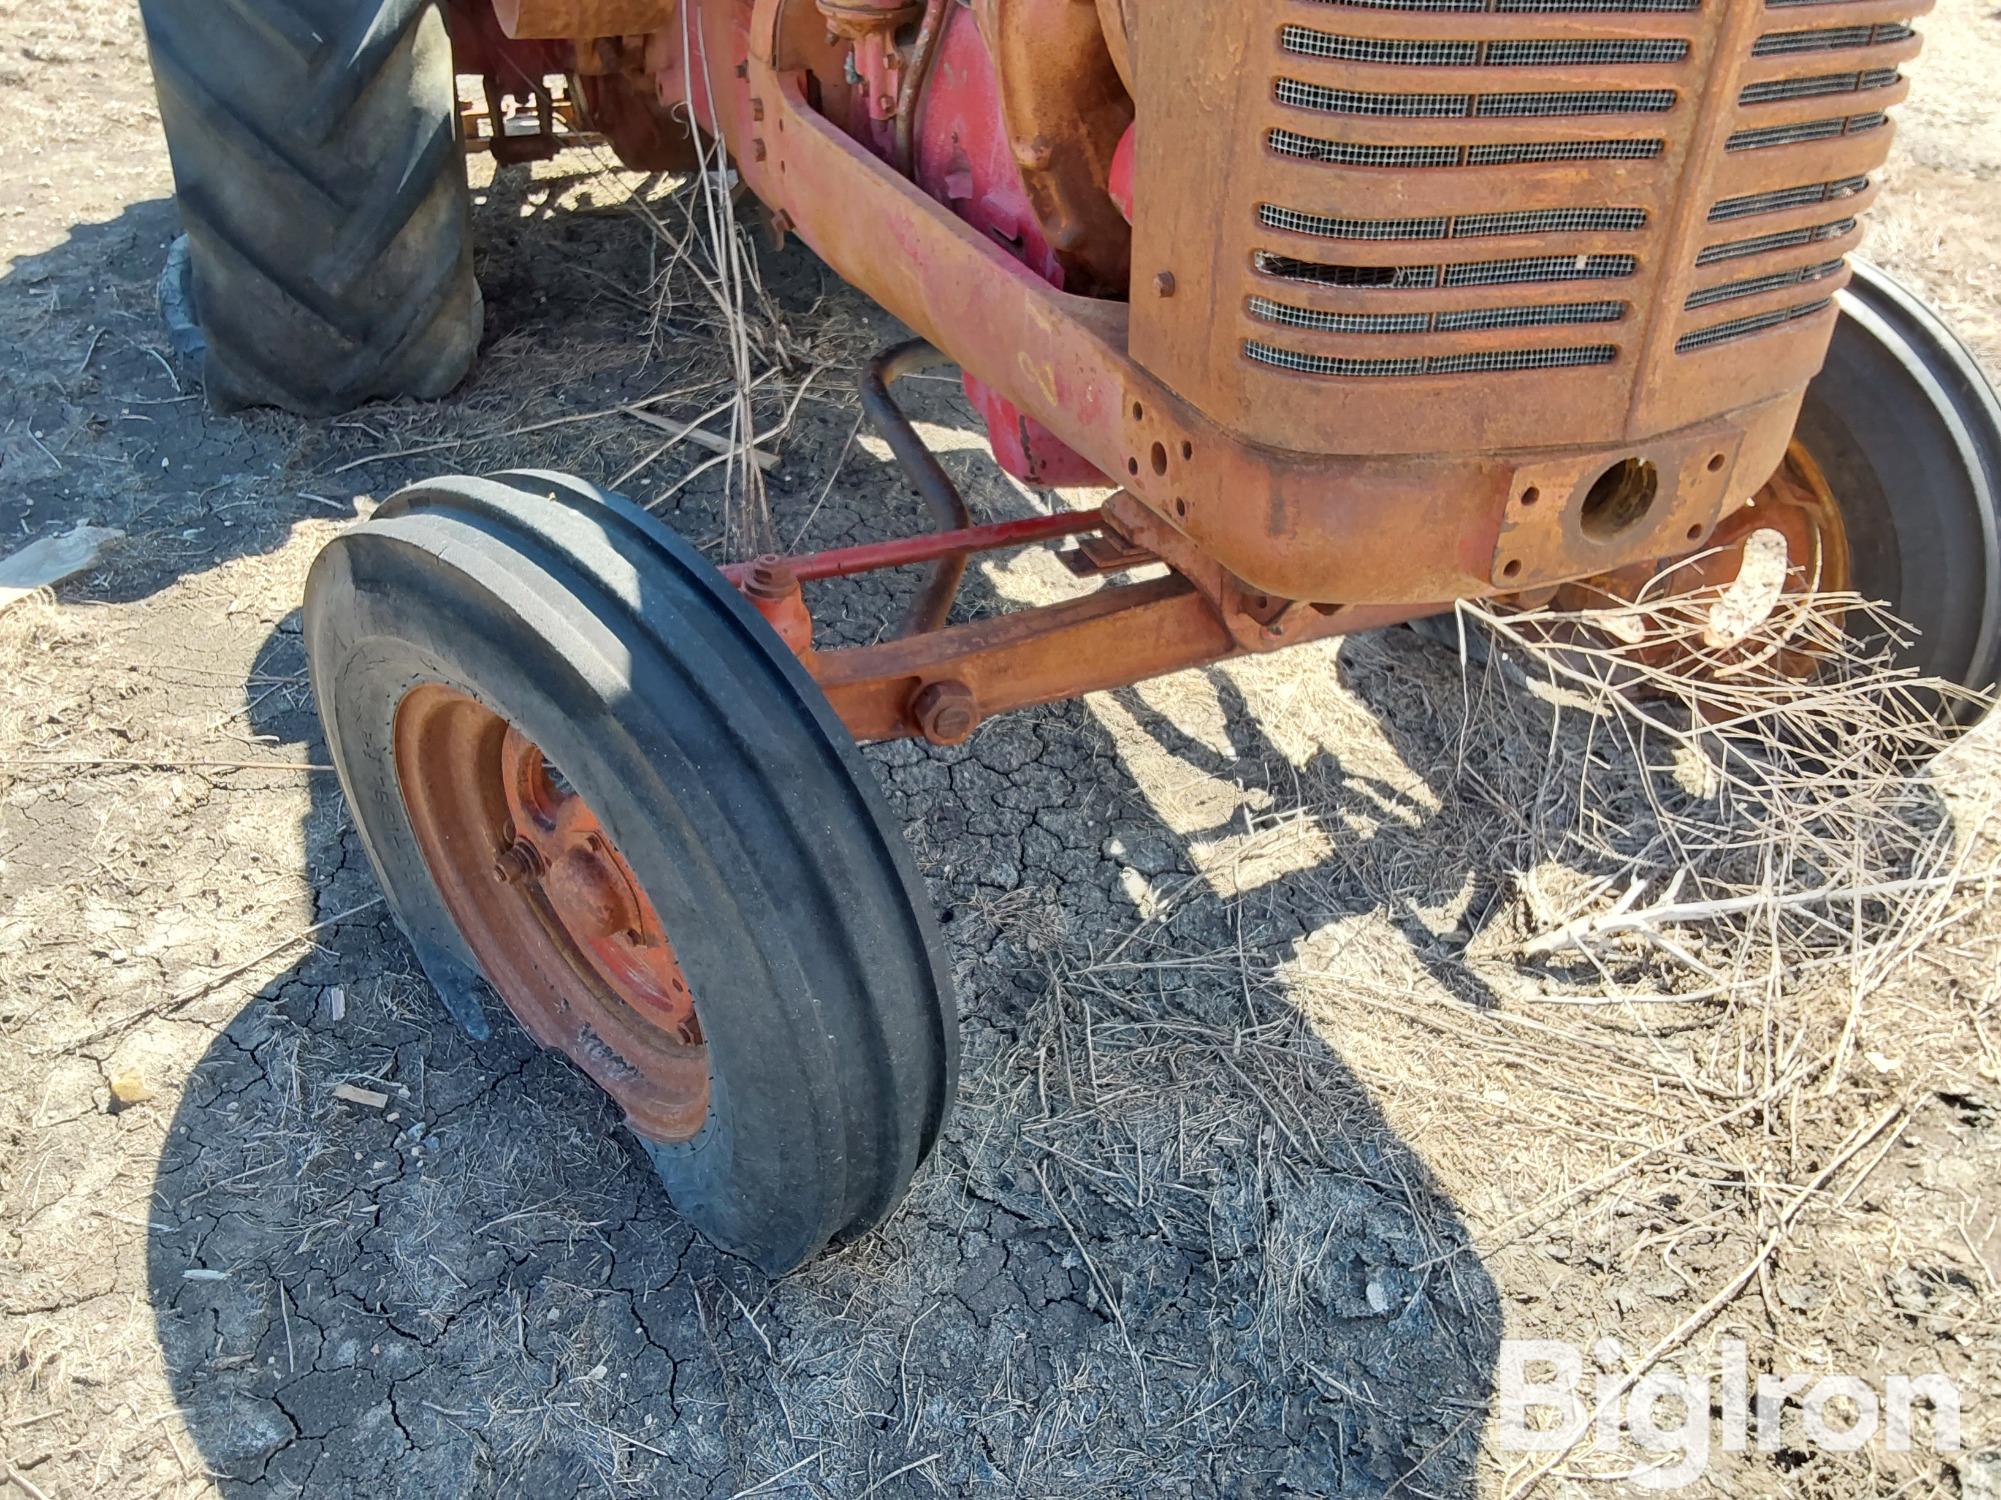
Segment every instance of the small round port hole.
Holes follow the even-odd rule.
[[[1617,538],[1642,520],[1655,501],[1659,489],[1658,474],[1653,464],[1638,458],[1627,458],[1609,468],[1595,481],[1586,495],[1580,513],[1580,526],[1587,538],[1602,542]]]

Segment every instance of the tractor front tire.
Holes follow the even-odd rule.
[[[140,0],[187,243],[191,299],[202,337],[203,386],[217,409],[269,404],[307,415],[331,415],[377,397],[445,395],[465,376],[477,350],[484,318],[472,267],[469,200],[458,133],[455,77],[449,36],[438,0]]]
[[[958,1028],[949,977],[921,878],[848,733],[795,655],[701,554],[626,500],[560,474],[516,473],[411,486],[323,550],[307,583],[303,631],[323,727],[357,830],[392,909],[446,1005],[476,1036],[486,1030],[474,973],[482,974],[535,1041],[566,1055],[620,1106],[678,1212],[714,1243],[775,1275],[884,1221],[935,1142],[955,1088]]]

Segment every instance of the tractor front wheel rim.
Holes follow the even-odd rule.
[[[540,1044],[565,1054],[613,1096],[637,1134],[662,1143],[686,1141],[699,1131],[709,1109],[708,1056],[693,994],[665,925],[634,871],[583,796],[520,728],[466,694],[437,683],[412,689],[397,708],[392,736],[398,777],[412,832],[449,912],[484,973],[521,1024]]]

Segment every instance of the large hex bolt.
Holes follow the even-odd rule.
[[[918,730],[929,742],[939,745],[957,745],[966,742],[980,722],[980,714],[975,694],[964,682],[948,680],[928,684],[917,692],[911,701],[910,714]]]

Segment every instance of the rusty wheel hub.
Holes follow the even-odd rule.
[[[1758,635],[1755,655],[1775,651],[1780,669],[1793,677],[1811,674],[1819,660],[1812,651],[1794,646],[1782,618],[1776,631],[1764,627],[1807,595],[1848,590],[1851,583],[1850,551],[1841,512],[1820,468],[1796,442],[1779,469],[1751,500],[1723,520],[1698,552],[1675,562],[1646,562],[1562,587],[1553,602],[1561,610],[1602,610],[1622,600],[1635,606],[1617,632],[1637,657],[1657,666],[1672,665],[1671,658],[1699,658],[1699,665],[1714,668],[1746,654],[1745,641]],[[1681,620],[1660,635],[1673,637],[1651,645],[1649,610],[1697,594],[1714,596],[1698,640]]]
[[[412,690],[397,710],[394,733],[397,772],[412,829],[447,907],[482,968],[523,1026],[541,1045],[566,1053],[618,1102],[635,1132],[657,1141],[685,1141],[700,1129],[710,1102],[707,1057],[693,995],[660,917],[639,881],[585,800],[533,742],[487,707],[452,689],[431,684]]]

